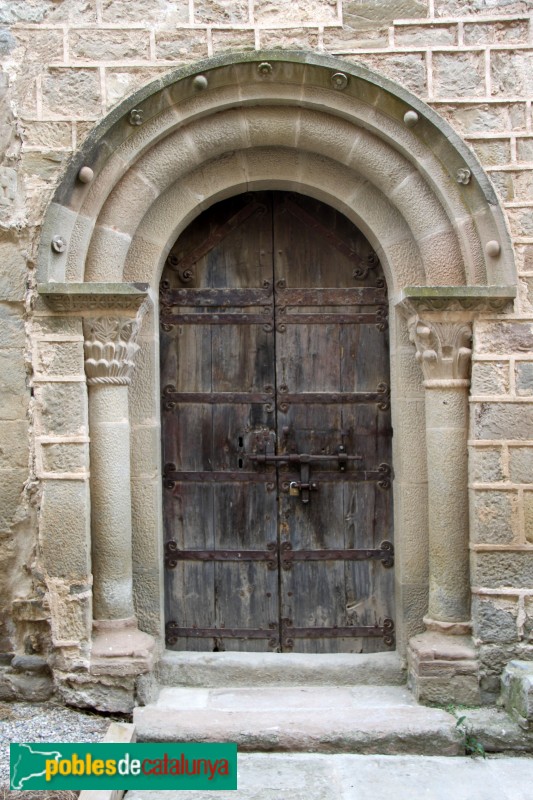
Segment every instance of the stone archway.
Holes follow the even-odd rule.
[[[163,264],[175,239],[194,217],[217,201],[249,189],[292,189],[330,204],[355,223],[378,253],[386,275],[390,299],[397,553],[397,628],[399,652],[406,654],[408,639],[426,626],[453,633],[468,632],[469,606],[466,479],[466,435],[469,346],[472,316],[486,308],[502,308],[514,295],[515,269],[504,217],[488,179],[469,149],[439,116],[410,93],[363,67],[312,54],[277,51],[226,56],[179,70],[145,87],[117,108],[94,130],[72,161],[48,209],[42,235],[38,276],[40,294],[54,314],[71,316],[85,340],[91,467],[90,519],[93,558],[95,635],[91,657],[135,655],[133,673],[149,669],[149,640],[137,633],[136,621],[161,644],[161,470],[159,452],[158,320],[155,296]],[[438,549],[441,531],[455,531],[445,555]],[[417,346],[424,376],[415,369],[410,333]],[[428,443],[419,424],[425,405],[428,417]],[[122,627],[130,645],[113,648]],[[113,454],[123,451],[122,466],[117,470]],[[450,507],[449,493],[461,500]]]

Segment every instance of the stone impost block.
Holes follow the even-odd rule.
[[[501,686],[502,684],[501,701],[507,712],[526,730],[533,730],[533,662],[513,660],[506,667],[502,675]]]

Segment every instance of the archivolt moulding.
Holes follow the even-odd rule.
[[[331,57],[299,52],[271,51],[224,56],[174,71],[151,83],[115,108],[94,130],[70,163],[46,214],[40,255],[39,282],[147,281],[155,289],[165,257],[180,231],[202,210],[222,198],[251,189],[290,189],[317,197],[342,211],[364,232],[381,257],[393,299],[406,286],[509,285],[515,283],[513,257],[505,220],[493,189],[476,158],[448,124],[414,95],[362,66]],[[61,253],[51,248],[52,241],[59,236],[67,243]],[[500,252],[486,246],[497,241]]]

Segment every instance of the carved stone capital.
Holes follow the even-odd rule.
[[[85,361],[85,368],[88,385],[110,384],[115,385],[129,385],[131,381],[131,375],[134,365],[134,357],[139,348],[135,341],[139,330],[143,312],[139,312],[135,318],[107,317],[87,318],[83,319]]]
[[[422,369],[424,376],[424,385],[428,388],[467,387],[470,383],[470,376],[472,328],[470,322],[443,322],[415,316],[408,321],[410,338],[417,348],[416,358]]]

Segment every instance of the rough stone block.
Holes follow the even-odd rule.
[[[529,207],[515,207],[507,209],[507,215],[510,223],[511,233],[518,237],[525,236],[533,236],[533,209]]]
[[[518,604],[515,598],[489,598],[474,596],[472,606],[472,616],[474,636],[485,643],[491,642],[496,643],[513,642],[518,641],[517,619],[518,611]]]
[[[510,474],[510,480],[516,483],[531,483],[533,480],[533,448],[529,447],[509,447]]]
[[[474,342],[475,352],[480,354],[491,353],[506,355],[515,352],[523,353],[529,350],[533,350],[533,323],[516,321],[506,322],[480,322],[475,325],[474,336]]]
[[[24,139],[26,144],[30,146],[53,150],[57,148],[70,148],[72,145],[72,123],[68,121],[50,121],[24,120]]]
[[[436,97],[459,97],[466,96],[473,97],[485,94],[484,67],[483,54],[470,52],[468,53],[433,53],[433,71],[434,89]]]
[[[513,173],[507,171],[503,172],[494,171],[490,173],[490,179],[501,200],[505,202],[514,200],[514,188]]]
[[[195,0],[194,7],[194,22],[202,24],[244,24],[249,22],[249,9],[247,0]]]
[[[40,63],[51,64],[64,61],[63,31],[59,29],[22,29],[13,29],[17,48],[12,55],[27,64],[35,61]]]
[[[524,531],[526,542],[533,544],[533,492],[527,491],[523,495],[524,513]]]
[[[9,420],[25,419],[29,401],[29,390],[26,384],[26,373],[24,361],[24,350],[12,349],[0,350],[0,419]]]
[[[523,19],[514,20],[486,23],[464,23],[464,41],[465,45],[470,45],[508,43],[527,43],[528,39],[528,21]]]
[[[500,166],[508,164],[511,160],[511,153],[510,140],[506,138],[481,141],[475,140],[470,143],[477,155],[481,163],[484,167],[495,166]]]
[[[34,390],[36,402],[36,407],[39,417],[35,424],[39,433],[45,435],[88,435],[87,386],[79,381],[74,383],[55,383],[36,385]]]
[[[56,647],[80,646],[81,643],[86,643],[91,640],[92,622],[92,587],[87,584],[71,584],[67,581],[56,578],[48,578],[47,582],[48,588],[47,598],[51,611],[51,623],[52,641]]]
[[[373,55],[362,54],[353,59],[348,56],[348,60],[360,62],[396,81],[420,96],[425,96],[427,92],[425,56],[420,53],[405,53],[407,54]]]
[[[0,469],[26,468],[28,466],[29,428],[29,423],[25,420],[9,420],[5,421],[0,421]]]
[[[46,18],[49,23],[68,22],[76,24],[92,24],[97,22],[96,8],[96,4],[94,0],[69,0],[69,2],[62,2],[59,6],[54,3],[52,7],[47,2],[47,16]]]
[[[533,162],[533,138],[523,137],[525,138],[519,137],[521,138],[517,138],[517,160],[520,162],[524,162],[529,163]]]
[[[472,368],[472,395],[497,395],[509,393],[509,362],[486,362],[474,361]]]
[[[49,70],[42,77],[43,106],[46,113],[64,116],[68,108],[68,116],[86,118],[90,116],[98,116],[101,112],[101,102],[100,79],[98,70],[89,68],[78,69],[77,68],[49,68]]]
[[[85,376],[84,365],[83,342],[61,342],[37,341],[35,347],[35,356],[34,367],[37,375],[42,376]]]
[[[0,531],[9,531],[18,517],[20,508],[24,502],[24,484],[28,476],[28,469],[12,469],[0,471]]]
[[[145,426],[133,426],[131,433],[131,471],[132,477],[150,476],[151,477],[159,475],[161,467],[161,455],[160,432],[158,426],[149,424]]]
[[[384,27],[372,29],[366,28],[360,29],[345,25],[341,28],[337,27],[325,28],[323,37],[324,41],[324,46],[327,51],[343,51],[374,48],[387,48],[389,40],[388,28]]]
[[[26,281],[27,271],[26,260],[23,254],[20,243],[9,241],[0,241],[0,301],[23,302],[26,288]],[[2,313],[0,310],[0,320]]]
[[[278,23],[285,25],[290,25],[296,22],[319,23],[331,24],[337,20],[337,5],[335,0],[267,0],[254,3],[254,16],[256,23],[263,25]]]
[[[64,443],[41,443],[42,465],[43,471],[48,473],[52,472],[65,473],[83,473],[88,471],[89,467],[89,452],[87,443],[64,442]]]
[[[44,482],[41,510],[40,532],[44,569],[50,577],[85,581],[91,570],[90,549],[90,509],[89,488],[88,481],[48,480]]]
[[[153,67],[121,67],[119,68],[110,68],[106,69],[106,106],[109,108],[138,89],[145,84],[161,75],[168,67],[159,68]]]
[[[60,337],[78,336],[83,343],[82,323],[80,318],[71,317],[49,316],[42,316],[34,315],[32,322],[35,339],[41,336],[50,335]]]
[[[449,24],[441,24],[437,25],[396,25],[394,31],[394,42],[396,46],[405,47],[423,47],[443,45],[456,45],[458,40],[458,26]]]
[[[504,480],[504,475],[502,461],[502,454],[500,448],[471,448],[469,456],[470,479],[475,482],[490,483],[498,482]]]
[[[526,596],[524,599],[524,607],[526,618],[524,622],[523,631],[525,640],[533,644],[533,596]]]
[[[428,0],[344,0],[343,5],[343,22],[355,28],[371,28],[392,23],[394,19],[424,18],[428,16]]]
[[[501,702],[510,716],[517,720],[520,726],[526,730],[533,729],[533,662],[513,660],[506,667],[502,675],[502,687]]]
[[[171,28],[175,25],[189,22],[189,4],[187,0],[103,0],[101,12],[103,23],[114,23],[118,21],[137,24],[141,21],[145,24]]]
[[[434,7],[436,16],[440,17],[473,15],[478,14],[484,16],[490,16],[495,15],[500,16],[506,14],[526,14],[530,9],[528,0],[499,0],[496,2],[492,2],[485,0],[435,0]]]
[[[58,693],[64,703],[74,707],[94,709],[104,712],[128,714],[132,712],[134,705],[135,678],[120,676],[115,678],[103,676],[95,677],[77,673],[60,673],[56,671],[54,676]]]
[[[533,550],[509,552],[502,551],[494,552],[472,552],[472,580],[474,585],[490,588],[510,587],[533,588]]]
[[[513,492],[483,491],[473,491],[473,504],[471,516],[471,533],[472,541],[477,543],[502,544],[513,542],[518,536],[518,496]]]
[[[507,103],[495,104],[478,103],[454,105],[437,104],[438,111],[458,130],[462,133],[471,134],[489,132],[493,133],[514,130],[523,130],[525,126],[525,104],[518,103]]]
[[[21,304],[16,304],[0,302],[0,348],[20,348],[24,346],[25,340],[25,328],[23,316],[23,308]]]
[[[260,49],[278,49],[282,48],[291,49],[316,49],[318,46],[318,31],[310,28],[285,28],[271,30],[265,29],[260,31]]]
[[[215,30],[212,31],[212,38],[213,52],[216,53],[234,50],[247,51],[255,49],[255,35],[253,30]]]
[[[52,679],[50,675],[37,675],[33,672],[15,672],[10,669],[0,669],[0,701],[7,702],[12,702],[16,701],[21,702],[42,703],[50,699],[54,692],[54,687]]]
[[[149,35],[148,30],[114,30],[74,29],[69,31],[69,51],[71,59],[89,61],[115,61],[133,59],[137,61],[150,57]]]
[[[507,51],[491,50],[491,72],[492,94],[496,96],[500,95],[513,96],[522,95],[529,96],[533,91],[533,54],[526,50],[511,52]]]
[[[524,403],[474,403],[472,431],[473,438],[478,439],[533,439],[533,408]]]
[[[516,362],[515,368],[516,386],[516,393],[520,396],[529,396],[533,395],[533,362]]]
[[[158,60],[177,62],[189,61],[205,58],[207,55],[207,35],[205,30],[188,30],[169,31],[163,30],[156,32],[156,56]]]

